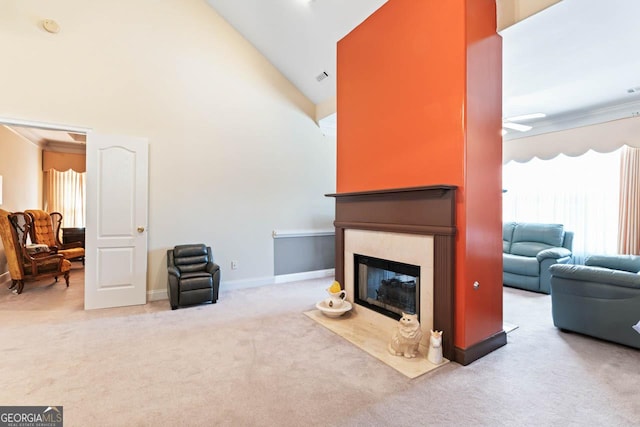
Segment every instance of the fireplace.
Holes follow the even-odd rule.
[[[419,302],[420,286],[419,280],[420,272],[420,266],[358,254],[354,254],[354,302],[392,318],[399,320],[403,313],[416,314],[420,317],[420,306]]]
[[[336,197],[336,278],[344,287],[357,312],[370,313],[387,318],[397,316],[397,309],[389,310],[386,306],[389,300],[407,299],[412,283],[411,277],[415,278],[415,309],[419,316],[424,335],[429,337],[429,329],[443,330],[443,356],[449,360],[454,360],[454,298],[455,202],[455,186],[438,185],[433,186],[333,194],[327,196]],[[374,292],[367,290],[362,296],[359,283],[361,267],[355,263],[356,254],[369,259],[391,260],[397,264],[390,268],[376,265],[366,267],[366,269],[377,269],[395,272],[399,283],[388,283],[379,300],[380,284]],[[416,266],[418,270],[395,270],[398,264]],[[397,291],[399,286],[402,291],[389,295],[390,285]],[[371,299],[378,301],[385,300],[384,304],[376,304]],[[394,314],[380,314],[383,309]]]

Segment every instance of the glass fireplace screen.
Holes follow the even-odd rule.
[[[356,254],[354,254],[355,292],[355,302],[359,304],[398,320],[401,316],[402,312],[415,314],[419,314],[419,287],[420,267],[418,266]]]

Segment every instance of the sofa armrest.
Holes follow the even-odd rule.
[[[215,272],[220,270],[220,266],[217,264],[213,262],[209,262],[208,264],[207,262],[206,270],[208,273],[213,275]]]
[[[563,247],[553,247],[540,251],[536,256],[539,263],[546,259],[550,258],[554,259],[558,259],[568,257],[572,255],[571,251]]]
[[[179,269],[177,267],[173,266],[168,266],[167,268],[169,277],[170,276],[173,276],[177,278],[180,278],[181,274]]]
[[[640,272],[640,256],[630,255],[589,255],[585,261],[585,265],[589,266],[609,268],[615,270],[620,270],[635,273]]]
[[[540,281],[539,283],[540,291],[549,294],[551,291],[551,276],[550,269],[553,265],[560,264],[567,264],[571,261],[571,256],[564,256],[566,257],[559,258],[551,257],[542,259],[540,262]]]
[[[627,272],[619,270],[614,270],[601,267],[579,265],[559,264],[555,264],[549,268],[552,276],[581,281],[590,282],[601,283],[632,288],[636,288],[640,289],[640,274]]]

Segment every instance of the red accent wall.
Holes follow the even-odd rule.
[[[502,330],[501,163],[501,39],[496,33],[495,0],[390,0],[338,43],[337,109],[338,113],[337,160],[337,192],[345,192],[442,184],[459,185],[457,205],[456,274],[456,330],[454,340],[456,347],[465,349]],[[474,280],[480,282],[480,290],[473,291]]]

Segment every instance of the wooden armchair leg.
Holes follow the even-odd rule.
[[[12,280],[11,284],[9,285],[9,289],[13,289],[15,288],[17,284],[17,280]]]
[[[67,287],[69,287],[69,272],[67,272],[69,271],[65,272],[64,277],[66,284]]]

